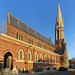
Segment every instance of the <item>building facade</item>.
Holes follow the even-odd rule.
[[[46,69],[48,67],[54,67],[59,68],[61,66],[67,66],[68,68],[68,56],[67,52],[66,43],[64,36],[64,26],[63,19],[61,13],[60,6],[58,3],[58,9],[56,22],[55,33],[55,46],[52,42],[50,37],[49,39],[44,36],[27,25],[12,15],[8,12],[7,19],[7,21],[6,34],[0,34],[0,65],[3,69],[8,68],[14,69],[16,67],[19,69],[25,69],[32,70],[30,69],[38,68],[40,66],[44,69]]]

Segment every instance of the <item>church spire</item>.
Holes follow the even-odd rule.
[[[61,13],[60,4],[58,2],[58,7],[57,18],[56,20],[57,24],[55,24],[60,26],[58,27],[64,27],[63,22],[62,14]]]
[[[57,21],[61,21],[62,20],[62,16],[60,6],[58,2],[58,8],[57,17]]]
[[[58,8],[56,21],[55,32],[55,43],[58,47],[59,46],[60,49],[62,46],[63,41],[64,37],[64,24],[61,12],[60,5],[58,2]]]

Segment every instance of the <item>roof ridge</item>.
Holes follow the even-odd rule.
[[[22,23],[32,29],[36,32],[40,34],[42,36],[49,40],[48,38],[40,33],[29,26],[17,18],[9,13],[9,15],[10,15],[21,22]]]

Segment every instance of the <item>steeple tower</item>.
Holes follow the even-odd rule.
[[[62,48],[63,46],[64,34],[64,24],[62,16],[60,6],[58,2],[58,9],[56,22],[55,31],[55,40],[56,48]]]
[[[59,3],[58,2],[58,7],[57,18],[57,22],[59,22],[59,26],[61,22],[62,24],[60,25],[65,26],[63,24],[63,20],[60,7]]]

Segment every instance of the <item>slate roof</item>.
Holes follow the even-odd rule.
[[[61,49],[56,50],[53,52],[61,55],[64,54],[65,48],[63,48]]]
[[[10,23],[10,24],[26,32],[39,39],[47,43],[48,44],[52,45],[54,47],[56,46],[51,42],[50,41],[50,40],[41,34],[30,27],[16,18],[10,14],[9,13]]]

